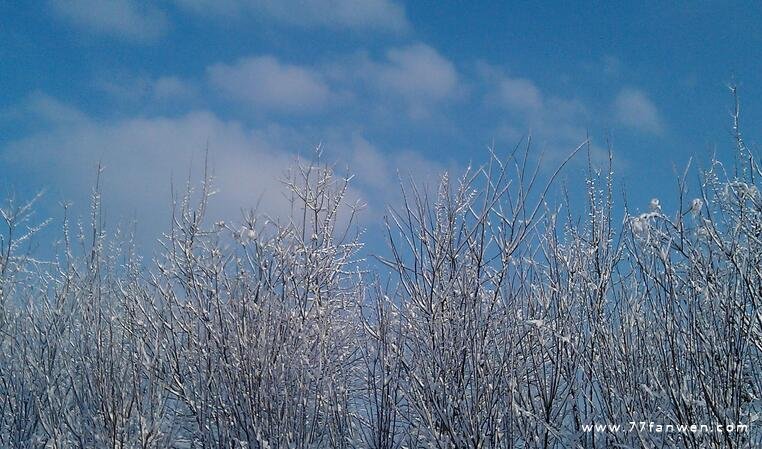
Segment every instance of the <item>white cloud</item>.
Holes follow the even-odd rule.
[[[418,152],[410,150],[385,151],[380,149],[359,133],[355,133],[345,143],[337,142],[333,154],[335,158],[345,162],[368,202],[368,219],[373,223],[380,223],[390,206],[398,210],[402,203],[402,193],[400,187],[400,182],[407,186],[413,181],[419,189],[436,188],[439,178],[446,168],[443,164],[423,157]]]
[[[481,62],[476,68],[486,85],[485,104],[498,108],[505,115],[502,119],[497,131],[499,137],[513,144],[530,133],[536,145],[545,150],[549,150],[549,157],[557,159],[562,158],[586,139],[588,115],[587,107],[581,102],[573,98],[565,98],[544,93],[534,81],[526,78],[510,76],[498,68]]]
[[[510,75],[500,68],[484,62],[478,62],[475,68],[486,88],[485,104],[496,106],[503,110],[526,118],[545,115],[547,111],[547,103],[557,101],[557,99],[547,99],[535,82],[529,79]]]
[[[626,126],[643,131],[653,133],[660,133],[663,128],[663,123],[659,113],[656,107],[646,94],[640,90],[632,88],[624,88],[619,93],[614,101],[614,109],[617,119]]]
[[[243,58],[232,64],[217,64],[206,69],[209,83],[229,98],[262,110],[286,112],[308,112],[324,107],[332,100],[332,92],[319,72],[304,67],[282,63],[270,56]]]
[[[428,45],[418,43],[408,46],[388,49],[380,59],[375,59],[364,53],[333,64],[324,66],[324,74],[334,82],[343,86],[351,85],[365,93],[374,94],[375,106],[382,108],[401,105],[406,108],[409,115],[414,118],[429,117],[437,110],[433,107],[444,101],[462,96],[459,76],[454,64]]]
[[[131,103],[173,101],[189,100],[197,95],[197,89],[192,82],[175,76],[165,76],[153,79],[145,76],[115,73],[104,73],[95,78],[95,87],[119,101]]]
[[[541,110],[543,106],[543,98],[538,88],[531,80],[520,78],[501,77],[498,83],[495,101],[503,107],[513,110],[517,110],[526,113],[535,113]]]
[[[376,30],[403,32],[410,27],[403,7],[392,0],[365,0],[360,2],[353,0],[176,0],[177,4],[187,10],[203,16],[216,15],[228,18],[241,17],[265,17],[287,25],[308,28],[320,27],[333,29]]]
[[[366,111],[398,112],[399,107],[405,108],[411,117],[429,117],[439,103],[462,96],[459,75],[453,63],[429,46],[419,43],[404,47],[387,49],[382,58],[374,59],[363,53],[342,59],[310,65],[288,63],[270,55],[247,56],[231,62],[218,62],[207,67],[205,79],[208,85],[223,97],[258,113],[305,114],[325,111],[338,105],[357,106]],[[137,92],[151,91],[156,99],[172,94],[176,98],[189,98],[195,91],[193,84],[178,78],[166,78],[155,80],[140,79],[130,82],[109,77],[102,83],[108,91],[118,96],[135,96]]]
[[[152,87],[153,95],[158,99],[174,99],[189,98],[195,95],[195,87],[189,82],[174,76],[165,76],[155,80]]]
[[[372,188],[380,191],[388,188],[390,183],[394,181],[394,177],[390,177],[390,173],[389,158],[380,153],[375,146],[359,134],[355,134],[351,139],[349,146],[351,149],[348,164],[353,174],[357,175],[359,182],[366,184]]]
[[[373,64],[369,67],[370,75],[376,82],[379,89],[390,90],[404,97],[411,99],[440,100],[453,95],[458,83],[458,75],[453,64],[434,49],[424,44],[415,44],[407,47],[390,49],[386,53],[386,60],[382,62]]]
[[[524,138],[531,136],[535,155],[542,152],[546,167],[554,169],[575,149],[587,139],[593,125],[599,125],[586,103],[577,98],[555,95],[542,90],[533,80],[509,75],[499,68],[485,63],[479,63],[476,68],[487,88],[485,94],[484,103],[500,111],[500,121],[495,131],[497,139],[504,145],[514,145]],[[589,148],[591,160],[594,165],[601,167],[608,165],[608,151],[596,144],[593,137]],[[617,170],[627,169],[628,162],[617,152],[614,163]],[[580,156],[572,163],[585,163],[587,158]]]
[[[138,0],[50,0],[49,3],[56,14],[73,24],[92,32],[131,41],[152,41],[158,39],[167,31],[169,24],[165,14],[152,3]]]
[[[25,187],[31,189],[45,189],[53,201],[70,200],[75,202],[75,210],[82,214],[87,210],[87,200],[95,178],[96,167],[99,162],[103,165],[103,195],[110,223],[137,218],[140,234],[149,241],[167,228],[169,222],[170,188],[173,179],[177,190],[183,190],[192,166],[194,174],[190,177],[196,186],[200,179],[205,147],[209,144],[211,167],[218,193],[212,204],[213,216],[228,219],[240,218],[240,208],[255,207],[261,197],[261,211],[280,218],[288,215],[288,205],[282,195],[283,187],[280,180],[296,155],[286,150],[268,131],[248,129],[238,122],[222,120],[210,112],[198,111],[175,117],[135,117],[106,122],[94,120],[79,112],[77,122],[58,117],[58,112],[72,109],[51,98],[40,95],[29,109],[48,118],[49,126],[0,148],[0,164],[22,179]]]
[[[63,126],[63,125],[76,126],[87,121],[87,116],[75,108],[60,102],[53,98],[41,92],[35,92],[28,97],[19,107],[15,108],[15,115],[34,115],[36,118],[41,119],[47,124],[53,123]]]
[[[205,148],[208,142],[210,166],[217,192],[212,203],[211,218],[238,219],[242,208],[259,206],[259,212],[279,218],[289,217],[291,207],[283,194],[285,189],[281,181],[297,156],[295,149],[309,155],[312,148],[304,146],[305,136],[298,129],[277,127],[250,128],[238,122],[224,120],[209,111],[195,111],[177,116],[131,117],[112,120],[97,120],[44,94],[37,94],[21,107],[28,120],[42,117],[44,126],[0,148],[0,164],[31,190],[46,189],[52,201],[71,200],[75,202],[74,212],[86,216],[89,195],[99,162],[104,166],[102,181],[104,202],[109,223],[136,218],[142,244],[148,244],[161,232],[166,231],[170,217],[170,181],[181,191],[189,177],[195,183],[200,180]],[[327,163],[336,162],[337,173],[344,174],[344,167],[356,176],[348,193],[347,202],[353,203],[361,199],[368,204],[368,210],[359,217],[364,224],[376,223],[385,211],[386,204],[399,202],[398,169],[404,178],[414,176],[416,181],[432,182],[442,170],[441,166],[424,158],[412,151],[382,151],[355,131],[343,129],[323,129],[320,133],[327,136]]]

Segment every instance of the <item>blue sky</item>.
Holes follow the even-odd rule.
[[[618,185],[625,185],[631,206],[641,209],[656,195],[667,205],[675,190],[674,167],[682,168],[690,157],[703,166],[713,150],[723,157],[731,154],[728,84],[734,80],[740,85],[745,137],[753,146],[762,112],[756,100],[762,95],[762,30],[762,8],[752,2],[417,2],[328,0],[165,0],[55,0],[0,3],[0,190],[26,196],[45,188],[44,213],[55,213],[57,203],[67,199],[84,212],[99,160],[104,166],[104,195],[113,221],[136,218],[147,235],[166,227],[170,180],[185,181],[192,166],[197,170],[208,142],[219,193],[215,213],[229,217],[261,200],[261,210],[277,216],[285,211],[278,180],[296,155],[307,155],[321,142],[329,160],[358,174],[351,195],[368,202],[368,222],[383,215],[385,204],[395,203],[397,170],[423,179],[485,161],[489,144],[505,153],[531,131],[535,153],[543,152],[549,168],[590,135],[595,157],[601,159],[608,140],[613,146]],[[570,184],[577,184],[585,164],[580,160],[565,171]]]

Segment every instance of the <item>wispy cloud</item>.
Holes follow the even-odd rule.
[[[402,203],[402,193],[399,184],[408,185],[412,181],[420,188],[435,188],[439,180],[439,176],[447,169],[453,167],[445,161],[433,161],[422,156],[419,152],[409,149],[391,151],[379,148],[360,133],[353,133],[352,135],[337,143],[332,153],[334,157],[347,165],[368,203],[367,215],[371,222],[379,222],[387,212],[387,207],[398,208]]]
[[[189,98],[195,95],[196,89],[191,83],[176,76],[165,76],[155,80],[152,85],[152,92],[155,98],[162,100],[169,99],[180,99]]]
[[[500,137],[516,142],[527,133],[531,133],[535,141],[545,148],[551,150],[551,155],[559,155],[574,148],[586,138],[587,131],[586,127],[589,114],[588,107],[581,101],[573,97],[563,97],[546,93],[531,79],[510,75],[498,67],[483,63],[476,65],[486,89],[484,103],[500,111],[502,116],[497,131]]]
[[[403,33],[411,28],[403,6],[392,0],[365,0],[361,2],[348,0],[174,0],[180,10],[189,12],[203,18],[220,17],[233,24],[236,18],[242,19],[240,23],[249,23],[253,20],[266,24],[270,23],[302,28],[346,29],[356,31]],[[60,18],[86,31],[127,41],[138,42],[153,42],[165,35],[171,25],[166,9],[158,6],[158,2],[143,0],[47,0],[51,10]]]
[[[170,188],[173,179],[177,190],[183,190],[192,166],[191,180],[195,185],[199,180],[207,142],[210,149],[211,170],[215,178],[214,184],[219,191],[215,198],[212,211],[215,216],[227,219],[240,217],[240,208],[253,207],[261,200],[262,212],[277,217],[287,216],[289,210],[284,198],[280,181],[295,155],[279,145],[277,138],[264,131],[248,128],[235,121],[226,121],[207,111],[190,112],[174,117],[131,117],[109,121],[95,120],[77,111],[78,121],[67,120],[60,112],[75,110],[53,98],[40,94],[26,108],[29,114],[43,115],[50,122],[49,126],[10,143],[0,150],[0,163],[24,178],[24,185],[47,189],[53,200],[75,200],[74,211],[86,212],[88,194],[94,183],[97,163],[103,164],[103,195],[111,209],[107,211],[111,223],[140,217],[140,233],[143,238],[155,238],[169,223]]]
[[[498,112],[498,124],[494,132],[498,140],[513,144],[519,142],[523,137],[531,136],[534,147],[542,152],[545,161],[554,166],[587,139],[592,139],[589,148],[591,161],[598,166],[603,166],[608,163],[608,150],[592,137],[599,128],[591,129],[591,126],[606,126],[597,119],[596,113],[599,109],[575,95],[558,95],[541,88],[534,80],[528,78],[512,75],[499,67],[481,62],[477,64],[476,71],[480,76],[485,89],[484,103]],[[618,170],[625,169],[630,164],[622,154],[616,151],[614,163]],[[576,161],[581,162],[586,158],[577,158]]]
[[[191,99],[198,94],[196,85],[191,81],[175,76],[164,76],[153,78],[147,76],[108,72],[98,75],[94,81],[94,86],[120,102],[129,103],[166,102],[170,101],[179,102]]]
[[[352,101],[363,110],[383,108],[398,110],[400,106],[413,117],[418,118],[429,116],[432,107],[443,101],[457,97],[459,93],[460,79],[454,64],[431,47],[420,43],[387,49],[378,60],[365,53],[346,58],[310,65],[289,64],[270,56],[253,56],[242,58],[232,63],[216,63],[207,68],[206,77],[210,86],[229,99],[263,112],[298,114],[320,111],[340,103],[347,104]]]
[[[175,0],[180,7],[190,12],[205,16],[222,16],[227,18],[244,17],[264,17],[282,24],[305,28],[321,28],[402,32],[407,31],[410,26],[404,8],[399,4],[390,0],[366,0],[359,2],[351,0],[207,0]]]
[[[386,59],[378,63],[371,63],[369,76],[376,81],[378,88],[390,90],[411,100],[439,100],[452,96],[458,82],[458,75],[453,64],[430,46],[418,43],[407,47],[389,49],[386,53]]]
[[[656,106],[643,91],[633,88],[624,88],[619,92],[614,101],[614,109],[616,116],[620,123],[631,128],[646,132],[657,134],[663,131],[663,122]]]
[[[0,148],[0,165],[23,179],[28,188],[47,189],[53,200],[77,200],[74,210],[82,214],[87,211],[85,202],[93,185],[98,163],[103,165],[103,195],[111,209],[107,211],[111,223],[140,217],[140,234],[146,244],[165,229],[169,222],[170,188],[174,179],[175,189],[182,190],[192,168],[191,182],[198,181],[205,150],[208,146],[216,193],[211,212],[215,218],[239,219],[241,209],[258,206],[260,213],[279,218],[289,217],[290,206],[284,195],[282,180],[299,154],[310,156],[312,147],[303,145],[307,139],[299,129],[267,126],[258,129],[233,120],[226,120],[207,110],[197,110],[174,116],[133,116],[108,120],[96,119],[52,97],[39,93],[24,102],[17,113],[27,115],[30,120],[42,118],[46,125]],[[378,219],[383,215],[386,205],[399,199],[399,190],[394,184],[398,169],[402,176],[415,175],[417,180],[433,180],[442,167],[412,151],[388,151],[377,147],[356,130],[325,128],[319,133],[327,138],[327,163],[336,162],[339,174],[345,169],[357,175],[348,194],[347,202],[361,201],[368,204],[368,211],[362,214],[361,220]]]
[[[530,80],[522,78],[512,78],[507,76],[503,76],[498,79],[494,99],[497,104],[510,110],[515,110],[522,113],[535,114],[541,111],[544,105],[542,95],[535,83]]]
[[[327,106],[333,95],[330,88],[318,71],[305,67],[283,63],[270,56],[246,57],[231,64],[215,64],[207,69],[207,76],[210,84],[228,98],[265,111],[287,112],[296,113],[313,111]]]
[[[51,97],[40,91],[36,91],[28,96],[22,103],[11,109],[13,116],[20,117],[24,116],[33,117],[36,124],[42,121],[45,126],[51,125],[58,126],[77,126],[88,121],[88,117],[75,107],[65,104]]]
[[[460,77],[454,64],[435,49],[423,43],[415,43],[407,46],[390,48],[386,50],[382,57],[376,59],[364,54],[351,61],[346,61],[332,67],[332,75],[340,74],[342,83],[359,83],[365,91],[375,94],[380,103],[398,103],[407,109],[408,115],[414,118],[421,118],[431,115],[433,107],[445,100],[453,99],[459,97]]]
[[[169,27],[169,22],[165,13],[156,7],[153,3],[136,0],[49,0],[50,8],[61,18],[87,31],[129,41],[142,42],[153,41],[161,37]]]

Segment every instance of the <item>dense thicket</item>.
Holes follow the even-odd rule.
[[[100,219],[100,198],[96,188],[88,227],[65,221],[55,258],[39,261],[25,250],[38,228],[30,204],[8,203],[0,212],[4,227],[0,243],[0,447],[9,448],[292,448],[523,448],[758,447],[762,442],[759,418],[762,406],[762,173],[739,137],[737,165],[727,172],[720,162],[710,164],[693,196],[687,196],[686,175],[680,179],[678,209],[666,212],[655,199],[649,212],[615,220],[611,173],[589,172],[587,209],[581,220],[567,205],[547,205],[548,187],[530,167],[522,150],[455,178],[445,174],[435,192],[416,185],[405,189],[401,208],[390,211],[386,224],[389,252],[375,264],[358,259],[363,237],[352,222],[356,207],[346,204],[348,181],[323,164],[297,164],[286,183],[294,211],[290,220],[272,220],[249,214],[237,225],[208,220],[206,210],[211,191],[207,179],[195,196],[189,192],[175,203],[172,228],[163,239],[161,256],[150,262],[139,259],[126,237],[107,237]],[[710,432],[657,431],[656,425],[712,425]],[[621,424],[620,431],[588,431],[589,424]],[[749,429],[718,432],[715,425],[746,424]]]

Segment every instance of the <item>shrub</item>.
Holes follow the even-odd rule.
[[[57,256],[45,261],[34,259],[25,246],[42,225],[33,225],[33,201],[21,206],[11,199],[0,212],[4,227],[0,245],[0,447],[226,448],[355,447],[383,448],[754,447],[762,443],[758,424],[762,386],[762,196],[759,189],[760,169],[737,132],[738,167],[731,176],[717,160],[703,174],[698,197],[687,197],[687,173],[680,179],[678,210],[665,212],[655,198],[649,212],[615,221],[611,170],[602,175],[590,170],[587,182],[587,213],[582,221],[545,201],[556,173],[542,186],[538,170],[527,169],[527,153],[514,152],[503,161],[493,154],[487,165],[454,178],[444,173],[434,196],[415,184],[403,190],[403,207],[390,211],[386,224],[390,252],[375,264],[361,259],[362,239],[353,222],[358,205],[346,204],[349,181],[322,163],[297,164],[286,182],[294,215],[284,222],[249,213],[239,226],[206,219],[211,181],[205,177],[197,196],[189,189],[175,203],[172,226],[162,241],[162,254],[152,265],[143,262],[127,238],[108,238],[100,220],[100,195],[96,184],[89,227],[74,230],[66,219]],[[712,424],[712,432],[659,431],[655,426]],[[747,431],[716,432],[715,425],[746,424]],[[591,424],[621,425],[621,430],[589,431]]]

